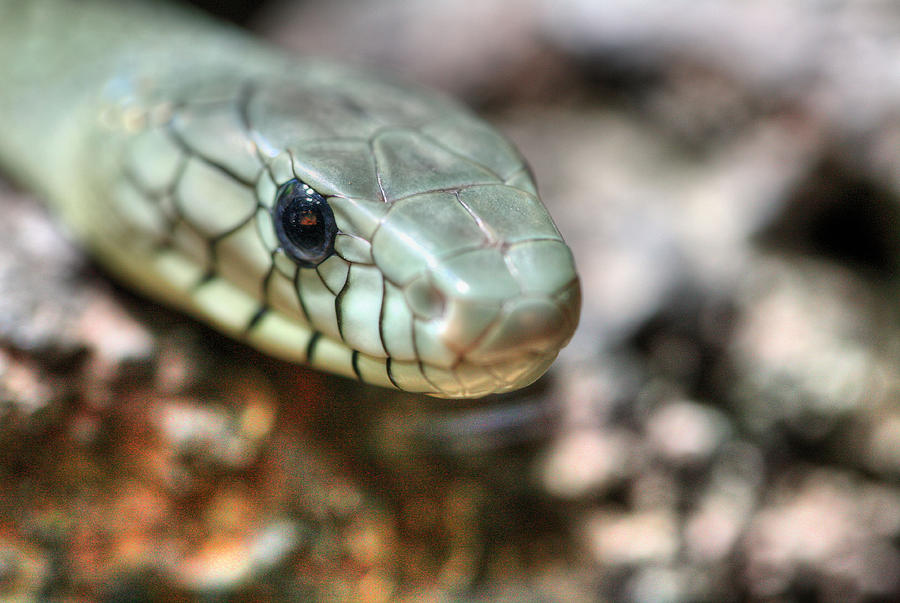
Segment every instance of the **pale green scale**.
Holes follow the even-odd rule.
[[[151,245],[167,236],[168,228],[167,222],[157,203],[136,187],[134,183],[124,180],[116,184],[115,193],[120,202],[123,225],[131,229],[135,236],[136,240],[145,240],[149,235],[152,240],[148,240],[146,244]]]
[[[374,264],[374,260],[371,252],[371,244],[363,238],[345,233],[339,233],[335,239],[335,252],[348,262],[359,264]]]
[[[468,352],[476,342],[496,319],[501,307],[501,300],[490,301],[469,299],[464,302],[453,304],[446,314],[446,324],[447,340],[451,342],[454,350],[461,354]]]
[[[385,282],[381,328],[387,355],[393,359],[400,361],[413,361],[417,359],[413,336],[413,315],[412,310],[406,300],[403,292],[393,284],[389,282]]]
[[[356,264],[350,268],[346,289],[339,297],[336,304],[341,316],[342,333],[344,340],[351,348],[375,357],[385,357],[386,353],[380,335],[380,316],[382,303],[383,275],[377,267]]]
[[[202,278],[205,270],[202,264],[193,260],[182,252],[171,249],[169,250],[161,250],[152,257],[152,269],[172,287],[177,290],[188,290],[194,287]]]
[[[512,146],[494,130],[479,120],[461,118],[456,115],[439,119],[422,127],[422,132],[434,140],[439,140],[443,147],[463,157],[467,157],[491,171],[503,179],[508,178],[523,166]]]
[[[408,391],[417,392],[439,392],[441,391],[426,379],[421,364],[417,361],[392,361],[390,365],[390,369],[389,373],[392,381],[398,388]]]
[[[468,393],[455,372],[441,368],[431,364],[426,363],[424,366],[424,375],[429,383],[434,385],[439,391],[450,392],[460,391],[462,395]]]
[[[298,280],[298,291],[302,298],[303,306],[314,328],[325,335],[340,340],[340,328],[338,324],[335,294],[329,289],[315,270],[301,270],[301,274]]]
[[[512,243],[506,252],[507,264],[513,268],[513,273],[521,284],[523,292],[540,296],[548,289],[557,292],[563,292],[570,274],[572,262],[572,253],[561,239],[534,239]],[[572,310],[567,307],[563,310]]]
[[[405,283],[424,271],[438,264],[438,259],[459,249],[477,246],[483,243],[484,235],[477,224],[457,201],[453,192],[435,192],[413,196],[394,202],[390,207],[390,219],[385,219],[372,237],[373,255],[377,265],[382,266],[388,279],[396,283]]]
[[[373,142],[373,149],[379,173],[383,175],[382,188],[388,201],[402,199],[431,190],[447,190],[479,184],[498,182],[498,178],[488,170],[472,162],[460,158],[417,132],[406,130],[390,130],[378,135]]]
[[[320,264],[316,269],[322,280],[333,296],[337,296],[344,287],[346,283],[350,269],[350,264],[338,255],[333,255]]]
[[[297,271],[296,263],[279,248],[273,253],[272,259],[276,269],[284,276],[289,278],[293,278],[293,276]]]
[[[454,290],[461,300],[479,300],[500,301],[515,298],[520,292],[519,286],[506,267],[504,256],[498,247],[481,247],[466,250],[445,260],[446,269],[435,274],[435,284],[441,289]],[[467,275],[463,279],[460,275]]]
[[[301,143],[292,147],[293,167],[295,175],[323,195],[328,196],[340,192],[341,196],[371,199],[377,199],[379,195],[379,188],[373,155],[367,141],[352,139],[337,139],[335,140],[319,140]],[[348,179],[348,173],[354,175]]]
[[[341,231],[350,234],[371,242],[376,231],[384,221],[392,206],[382,201],[353,198],[329,197],[329,204],[334,212],[336,219],[342,224]]]
[[[292,313],[281,313],[270,311],[262,315],[254,327],[243,335],[245,339],[250,344],[269,351],[273,355],[298,361],[306,361],[305,352],[302,356],[296,351],[300,348],[306,350],[315,335],[305,324],[297,321]]]
[[[368,356],[360,355],[357,360],[356,365],[361,379],[368,383],[385,387],[396,387],[388,373],[385,363],[381,362],[374,358]]]
[[[271,179],[278,185],[282,184],[294,178],[293,157],[287,152],[281,152],[268,163],[268,170],[271,175]],[[275,200],[275,195],[273,194],[265,199],[264,204],[272,206]]]
[[[482,367],[474,366],[468,363],[464,363],[454,368],[454,373],[458,381],[465,385],[466,391],[469,395],[473,396],[484,395],[493,391],[496,386],[497,377]]]
[[[458,363],[459,359],[458,355],[441,335],[445,329],[442,323],[436,320],[415,320],[413,334],[417,358],[427,366],[449,368]]]
[[[202,277],[208,271],[211,260],[209,240],[199,232],[193,225],[185,221],[179,221],[174,224],[168,245],[178,251],[188,260],[196,263]]]
[[[284,88],[260,88],[249,104],[247,110],[248,119],[259,136],[274,148],[290,149],[297,145],[313,141],[330,141],[342,138],[368,139],[381,127],[379,123],[347,106],[347,95],[339,93],[337,89],[317,88],[312,84],[298,89]]]
[[[417,319],[428,321],[437,318],[445,311],[444,304],[444,298],[434,286],[430,275],[423,273],[413,279],[403,287],[403,293],[407,305]]]
[[[0,56],[17,58],[0,64],[0,164],[12,177],[43,195],[66,224],[111,271],[147,294],[178,307],[269,353],[375,384],[443,396],[475,397],[525,386],[543,373],[572,334],[579,318],[580,290],[571,254],[540,201],[520,153],[494,129],[452,101],[434,93],[349,68],[287,56],[188,11],[128,2],[83,1],[75,12],[65,0],[0,1]],[[298,264],[294,240],[284,239],[298,225],[281,221],[279,194],[295,178],[319,193],[332,212],[337,230],[331,257]]]
[[[261,290],[263,282],[271,267],[271,252],[267,249],[258,233],[258,229],[252,220],[249,220],[239,228],[216,243],[216,272],[218,277],[236,284],[239,289],[246,291],[251,290],[255,287]]]
[[[255,196],[251,190],[203,160],[193,157],[188,162],[180,179],[176,191],[176,198],[179,209],[186,220],[200,232],[210,238],[219,236],[233,229],[249,218],[255,212],[257,205]]]
[[[530,193],[536,197],[538,196],[538,192],[529,170],[524,167],[505,180],[505,184],[511,187]]]
[[[193,106],[177,111],[172,121],[172,130],[177,134],[181,141],[195,153],[224,167],[246,182],[253,182],[257,177],[261,168],[255,145],[241,129],[233,101],[206,106]]]
[[[517,343],[520,331],[536,321],[541,317],[545,317],[539,323],[541,331],[535,330],[537,336],[552,337],[553,333],[564,328],[566,317],[556,309],[556,305],[552,302],[541,299],[522,298],[508,303],[502,308],[498,318],[481,341],[477,349],[469,354],[469,358],[477,362],[491,363],[502,357],[509,346]]]
[[[276,311],[281,313],[289,317],[293,320],[297,320],[297,317],[304,317],[305,324],[305,313],[301,305],[299,296],[293,278],[286,277],[276,270],[270,277],[266,287],[269,305]]]
[[[231,283],[219,278],[215,278],[194,289],[192,296],[204,315],[210,317],[213,324],[229,333],[240,333],[251,320],[259,309],[259,301],[249,297]]]
[[[458,197],[463,206],[479,217],[482,223],[495,240],[500,232],[505,242],[510,243],[542,237],[561,240],[561,236],[546,211],[535,210],[532,206],[534,195],[505,185],[488,185],[469,188],[459,191]]]
[[[270,209],[274,203],[278,187],[272,177],[264,174],[257,179],[255,188],[257,200],[261,206]],[[261,229],[261,235],[264,236],[263,232]]]
[[[271,253],[278,249],[280,244],[277,238],[273,221],[270,210],[266,208],[257,211],[255,221],[256,232],[265,248]],[[275,189],[273,185],[272,190],[272,195],[275,196]],[[260,178],[264,181],[269,180],[266,178]]]
[[[135,137],[133,144],[127,147],[127,160],[126,168],[144,190],[154,194],[160,194],[170,187],[175,180],[180,166],[184,159],[184,154],[180,147],[173,141],[169,133],[159,127],[144,132]]]
[[[355,376],[353,357],[353,353],[349,348],[332,338],[327,337],[323,337],[316,340],[317,344],[314,357],[307,360],[316,366],[347,377],[351,377]]]

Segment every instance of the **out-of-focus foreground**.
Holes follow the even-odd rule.
[[[257,33],[287,48],[371,65],[445,90],[466,100],[517,142],[534,168],[546,203],[574,251],[583,280],[584,306],[580,330],[546,377],[525,392],[466,405],[388,392],[273,361],[116,288],[64,239],[37,201],[5,186],[0,198],[0,597],[177,600],[209,595],[244,600],[537,600],[546,601],[897,600],[900,596],[900,219],[900,8],[877,0],[720,2],[695,0],[418,2],[347,0],[332,3],[268,4],[248,19]]]

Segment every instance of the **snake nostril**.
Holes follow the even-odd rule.
[[[419,318],[426,320],[430,320],[439,317],[445,313],[446,301],[444,294],[438,288],[434,286],[426,276],[422,276],[410,282],[404,289],[404,294],[408,304],[413,313]]]

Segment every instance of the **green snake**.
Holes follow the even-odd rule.
[[[572,254],[539,198],[529,169],[518,151],[495,130],[461,106],[439,94],[353,68],[293,57],[186,9],[128,2],[45,0],[0,0],[0,166],[11,178],[45,198],[66,227],[116,276],[149,296],[176,307],[269,354],[381,386],[445,397],[474,397],[521,388],[541,376],[574,333],[582,298]]]

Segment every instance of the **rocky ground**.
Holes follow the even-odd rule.
[[[138,600],[593,601],[887,601],[900,599],[900,219],[900,78],[896,66],[900,9],[885,1],[762,0],[758,2],[543,0],[421,3],[345,0],[331,3],[276,4],[225,14],[283,46],[379,67],[459,95],[516,141],[533,166],[545,199],[576,255],[585,297],[581,329],[546,377],[524,392],[464,405],[387,392],[274,361],[117,287],[65,238],[37,201],[11,187],[0,188],[0,567],[0,599]]]

